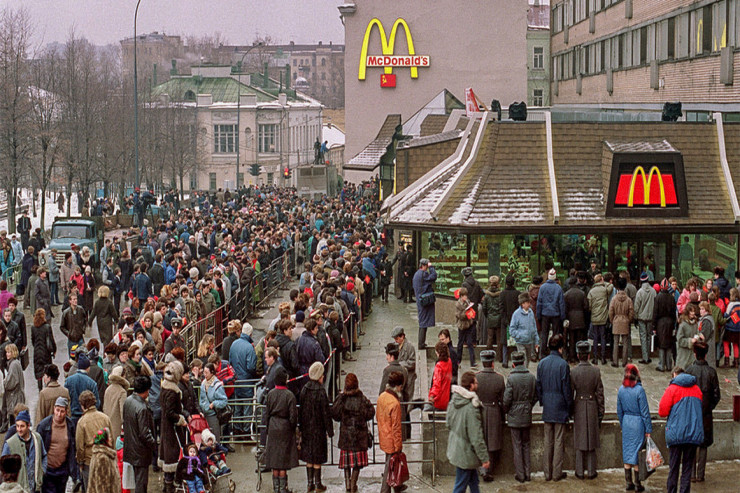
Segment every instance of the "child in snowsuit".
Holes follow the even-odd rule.
[[[226,448],[215,440],[215,435],[207,429],[202,432],[202,441],[199,452],[200,461],[215,477],[232,471],[228,468],[225,462],[225,456],[227,452]]]

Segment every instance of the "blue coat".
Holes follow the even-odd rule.
[[[147,274],[140,274],[136,277],[135,284],[135,291],[137,299],[147,299],[153,292],[153,288],[151,280]]]
[[[520,307],[513,313],[509,327],[509,335],[514,338],[517,344],[532,344],[539,345],[540,343],[533,310],[531,309],[526,312]]]
[[[74,479],[78,479],[78,466],[76,460],[76,438],[75,425],[71,419],[68,417],[65,419],[67,427],[67,431],[68,445],[66,463],[66,473]],[[37,426],[36,432],[40,435],[46,450],[48,451],[51,444],[51,431],[53,415],[43,419]]]
[[[199,405],[204,416],[214,416],[216,413],[215,409],[223,409],[228,405],[228,401],[223,384],[218,379],[214,377],[213,384],[211,384],[206,391],[205,380],[201,385],[199,396]],[[210,403],[214,403],[214,409],[210,408]]]
[[[417,305],[419,328],[426,328],[435,326],[435,304],[431,304],[423,307],[420,303],[420,295],[434,291],[434,284],[437,278],[437,274],[434,267],[430,267],[425,271],[420,269],[414,274],[412,282]]]
[[[547,423],[567,423],[572,408],[573,398],[570,376],[570,368],[559,352],[551,350],[550,354],[537,365],[537,375],[536,388],[538,398],[543,408],[542,420]]]
[[[246,334],[242,333],[239,339],[232,343],[228,354],[229,362],[234,369],[237,380],[247,380],[256,378],[256,367],[257,359],[255,350],[250,341],[250,337]]]
[[[79,370],[72,375],[66,378],[64,385],[70,393],[70,402],[71,412],[73,417],[82,417],[83,411],[79,402],[79,396],[86,390],[90,390],[96,396],[96,406],[99,410],[101,406],[98,390],[98,387],[95,381],[85,372]]]
[[[317,339],[305,330],[296,343],[300,374],[306,374],[313,363],[317,361],[324,363],[324,356],[320,344]]]
[[[543,316],[552,317],[560,317],[561,320],[565,319],[566,313],[563,290],[554,280],[549,280],[540,286],[536,307],[537,320],[541,320]]]
[[[645,392],[640,382],[633,387],[621,386],[618,392],[617,407],[617,414],[622,430],[622,440],[623,464],[638,465],[638,453],[644,442],[646,433],[652,433],[652,425],[648,403]]]

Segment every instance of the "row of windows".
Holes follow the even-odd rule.
[[[236,125],[234,124],[219,124],[213,126],[214,130],[214,153],[218,154],[231,153],[236,153],[239,138]],[[278,124],[260,124],[258,127],[258,152],[263,153],[274,153],[280,151],[279,144],[279,139]]]
[[[300,63],[301,66],[308,66],[309,64],[309,59],[302,59],[301,58]],[[293,66],[296,67],[299,65],[299,60],[297,59],[293,59]],[[321,66],[326,66],[326,59],[322,57],[321,62]],[[315,58],[311,60],[311,65],[316,66],[316,60]]]
[[[574,78],[579,73],[585,75],[598,74],[610,67],[615,70],[643,66],[655,60],[664,61],[707,55],[719,52],[723,47],[735,45],[735,41],[740,39],[740,0],[721,0],[712,4],[646,25],[640,26],[594,43],[579,46],[553,57],[553,78],[559,80]]]
[[[565,25],[572,26],[588,18],[590,12],[599,12],[623,1],[624,0],[566,0],[563,2],[553,6],[551,12],[552,20],[551,24],[553,34],[559,33],[563,30]]]

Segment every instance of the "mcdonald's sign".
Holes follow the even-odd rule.
[[[679,151],[671,152],[630,152],[613,154],[611,178],[609,185],[607,207],[607,215],[621,217],[680,217],[689,214],[682,155]]]
[[[414,79],[418,78],[418,67],[430,67],[430,57],[426,55],[416,55],[412,36],[405,19],[399,18],[394,22],[388,37],[381,21],[374,17],[369,23],[366,29],[361,47],[358,76],[358,80],[366,80],[366,67],[379,67],[384,68],[384,72],[381,76],[381,87],[395,87],[395,77],[392,73],[394,67],[404,67],[410,69],[410,76]],[[372,30],[377,27],[380,38],[382,55],[368,55],[368,47]],[[403,28],[405,34],[408,51],[407,55],[395,55],[395,45],[399,27]]]

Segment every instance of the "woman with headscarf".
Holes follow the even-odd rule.
[[[91,313],[93,308],[93,304],[95,284],[95,279],[90,265],[87,265],[85,268],[83,279],[82,304],[83,307],[87,313]]]
[[[37,309],[34,316],[31,338],[33,347],[34,375],[37,381],[39,390],[43,390],[43,383],[42,379],[46,366],[52,363],[57,349],[51,326],[47,321],[44,309]]]
[[[92,309],[89,313],[88,324],[92,325],[93,320],[97,318],[98,330],[101,342],[105,346],[112,340],[113,334],[113,325],[118,318],[117,310],[110,298],[110,289],[104,285],[98,288],[98,298],[95,302]]]
[[[357,376],[352,373],[346,375],[344,391],[335,399],[332,409],[332,418],[340,423],[340,434],[338,445],[340,449],[339,468],[344,470],[345,486],[348,491],[357,491],[357,483],[361,468],[368,466],[368,448],[372,444],[367,422],[375,416],[375,409],[367,397],[360,391]]]
[[[121,489],[121,480],[117,464],[117,457],[116,450],[113,448],[114,440],[110,429],[106,427],[98,431],[95,437],[89,469],[89,483],[87,484],[86,493],[120,493]]]
[[[164,491],[170,493],[175,491],[174,482],[181,448],[185,443],[185,431],[187,424],[182,405],[182,393],[178,385],[184,371],[183,365],[178,361],[172,361],[166,366],[161,383],[161,391],[159,399],[161,406],[161,435],[158,465],[164,470]]]
[[[652,423],[646,394],[641,384],[639,369],[634,364],[628,364],[625,368],[623,384],[618,390],[617,407],[617,413],[622,431],[622,446],[623,460],[627,490],[635,489],[639,492],[645,491],[639,479],[638,460],[638,455],[646,439],[650,437],[652,430]],[[633,469],[635,473],[634,484],[632,477]]]

